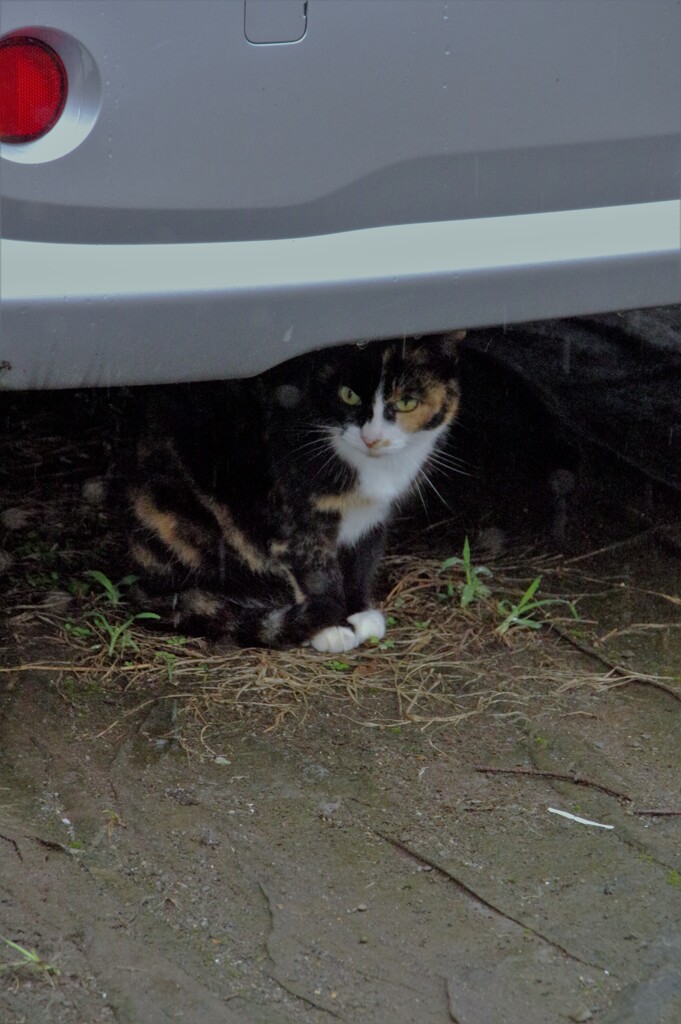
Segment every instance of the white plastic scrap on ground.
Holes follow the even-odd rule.
[[[614,826],[609,824],[604,824],[577,816],[569,812],[551,807],[547,808],[550,813],[559,815],[568,819],[584,825],[597,827],[607,829],[614,829]]]

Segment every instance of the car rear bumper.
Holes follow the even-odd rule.
[[[376,228],[306,238],[171,245],[76,245],[3,240],[0,362],[5,363],[0,386],[13,389],[54,388],[172,382],[250,375],[307,350],[336,343],[681,302],[681,203],[667,202]]]

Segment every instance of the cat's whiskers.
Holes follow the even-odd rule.
[[[315,426],[310,425],[290,431],[291,435],[317,434],[309,440],[304,441],[287,454],[287,461],[300,463],[306,460],[311,474],[309,481],[312,485],[332,467],[331,479],[326,482],[331,486],[342,486],[346,481],[345,471],[339,460],[333,442],[333,434],[327,426]]]
[[[472,476],[471,472],[464,468],[465,464],[463,461],[448,453],[435,449],[429,457],[428,462],[441,472],[452,471],[458,474],[466,476]]]
[[[327,451],[328,447],[328,441],[324,439],[317,439],[298,447],[288,454],[287,461],[296,460],[300,460],[314,457],[318,454]]]
[[[453,514],[454,510],[446,500],[434,483],[428,474],[427,469],[423,468],[420,475],[422,480],[428,485],[437,497],[448,510]]]
[[[316,471],[313,475],[310,480],[311,485],[314,485],[327,467],[328,467],[332,460],[331,454],[327,459]]]
[[[453,513],[454,511],[443,496],[430,478],[427,471],[428,467],[428,461],[424,466],[417,463],[404,449],[403,454],[404,458],[413,465],[418,467],[418,472],[415,477],[413,484],[423,503],[427,511],[427,509],[420,486],[421,482],[427,484],[446,508]]]
[[[304,459],[310,459],[311,461],[318,456],[327,452],[330,442],[328,431],[324,428],[306,428],[305,433],[315,432],[321,435],[303,443],[287,454],[286,461],[290,463],[292,461],[300,461]],[[302,433],[302,431],[296,431],[296,433]]]
[[[331,446],[331,448],[325,461],[317,469],[310,481],[313,485],[325,470],[327,469],[327,467],[335,462],[333,482],[340,483],[338,462],[336,453]]]
[[[420,474],[416,476],[413,482],[413,486],[416,493],[422,505],[425,512],[428,513],[427,503],[425,498],[421,484],[419,478]]]
[[[307,437],[311,435],[318,435],[311,440],[304,443],[311,444],[322,438],[328,438],[329,432],[327,427],[308,425],[304,427],[298,427],[290,429],[286,432],[288,436],[292,438],[297,437]],[[306,445],[302,445],[298,447],[303,447]],[[293,451],[298,450],[294,448]]]

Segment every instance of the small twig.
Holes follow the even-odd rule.
[[[572,645],[582,653],[596,660],[622,678],[622,683],[645,685],[661,690],[681,702],[681,693],[653,676],[649,676],[639,673],[634,673],[617,664],[588,644],[573,636],[554,622],[550,622],[549,628],[555,632],[564,640]]]
[[[626,794],[576,774],[544,771],[517,766],[510,768],[503,768],[484,766],[476,766],[474,770],[481,773],[496,774],[504,774],[521,775],[570,782],[596,789],[608,795],[631,802],[632,798]],[[643,809],[632,811],[636,816],[681,816],[681,809]]]
[[[523,775],[538,778],[569,782],[598,790],[608,795],[631,802],[632,798],[624,793],[588,779],[575,773],[564,773],[545,771],[517,766],[510,768],[505,768],[481,766],[476,766],[475,771],[481,773]]]
[[[172,693],[168,694],[160,694],[146,700],[125,712],[119,716],[103,730],[93,736],[94,739],[100,739],[119,726],[121,722],[136,714],[148,706],[159,703],[165,700],[175,700],[179,699],[190,698],[192,695],[188,693]]]
[[[617,627],[610,630],[599,638],[599,643],[605,643],[615,637],[620,637],[639,632],[661,630],[668,630],[674,628],[681,628],[681,622],[673,622],[659,623],[648,622],[644,623],[634,623],[625,627]]]
[[[57,852],[68,854],[70,856],[72,852],[69,848],[63,845],[62,843],[31,834],[26,834],[25,838],[42,846],[47,849]]]
[[[21,853],[20,849],[16,841],[11,837],[0,834],[0,839],[10,844],[14,849],[19,859],[19,860],[23,862],[23,857]]]
[[[634,811],[635,814],[641,816],[681,816],[681,809],[644,809],[640,810]]]
[[[572,565],[580,562],[620,548],[634,544],[650,535],[669,528],[670,524],[653,526],[630,537],[613,543],[572,558],[565,560],[563,565]]]
[[[81,666],[76,666],[66,663],[56,664],[29,663],[15,666],[0,667],[0,674],[9,674],[15,672],[41,671],[60,672],[68,672],[69,674],[101,672],[110,672],[114,667],[117,672],[131,673],[152,669],[159,669],[158,663],[146,663],[129,665]]]
[[[662,599],[677,606],[681,606],[681,598],[673,595],[666,594],[663,592],[637,588],[631,588],[636,590],[637,592]]]

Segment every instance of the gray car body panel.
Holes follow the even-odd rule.
[[[32,163],[30,147],[0,147],[2,234],[0,358],[8,364],[1,385],[18,388],[162,382],[250,374],[308,349],[348,341],[680,301],[679,228],[680,69],[681,5],[677,0],[352,0],[287,0],[277,6],[238,0],[106,0],[94,4],[59,0],[0,0],[0,34],[30,26],[71,36],[83,49],[83,121],[92,118],[86,136],[63,156]]]

